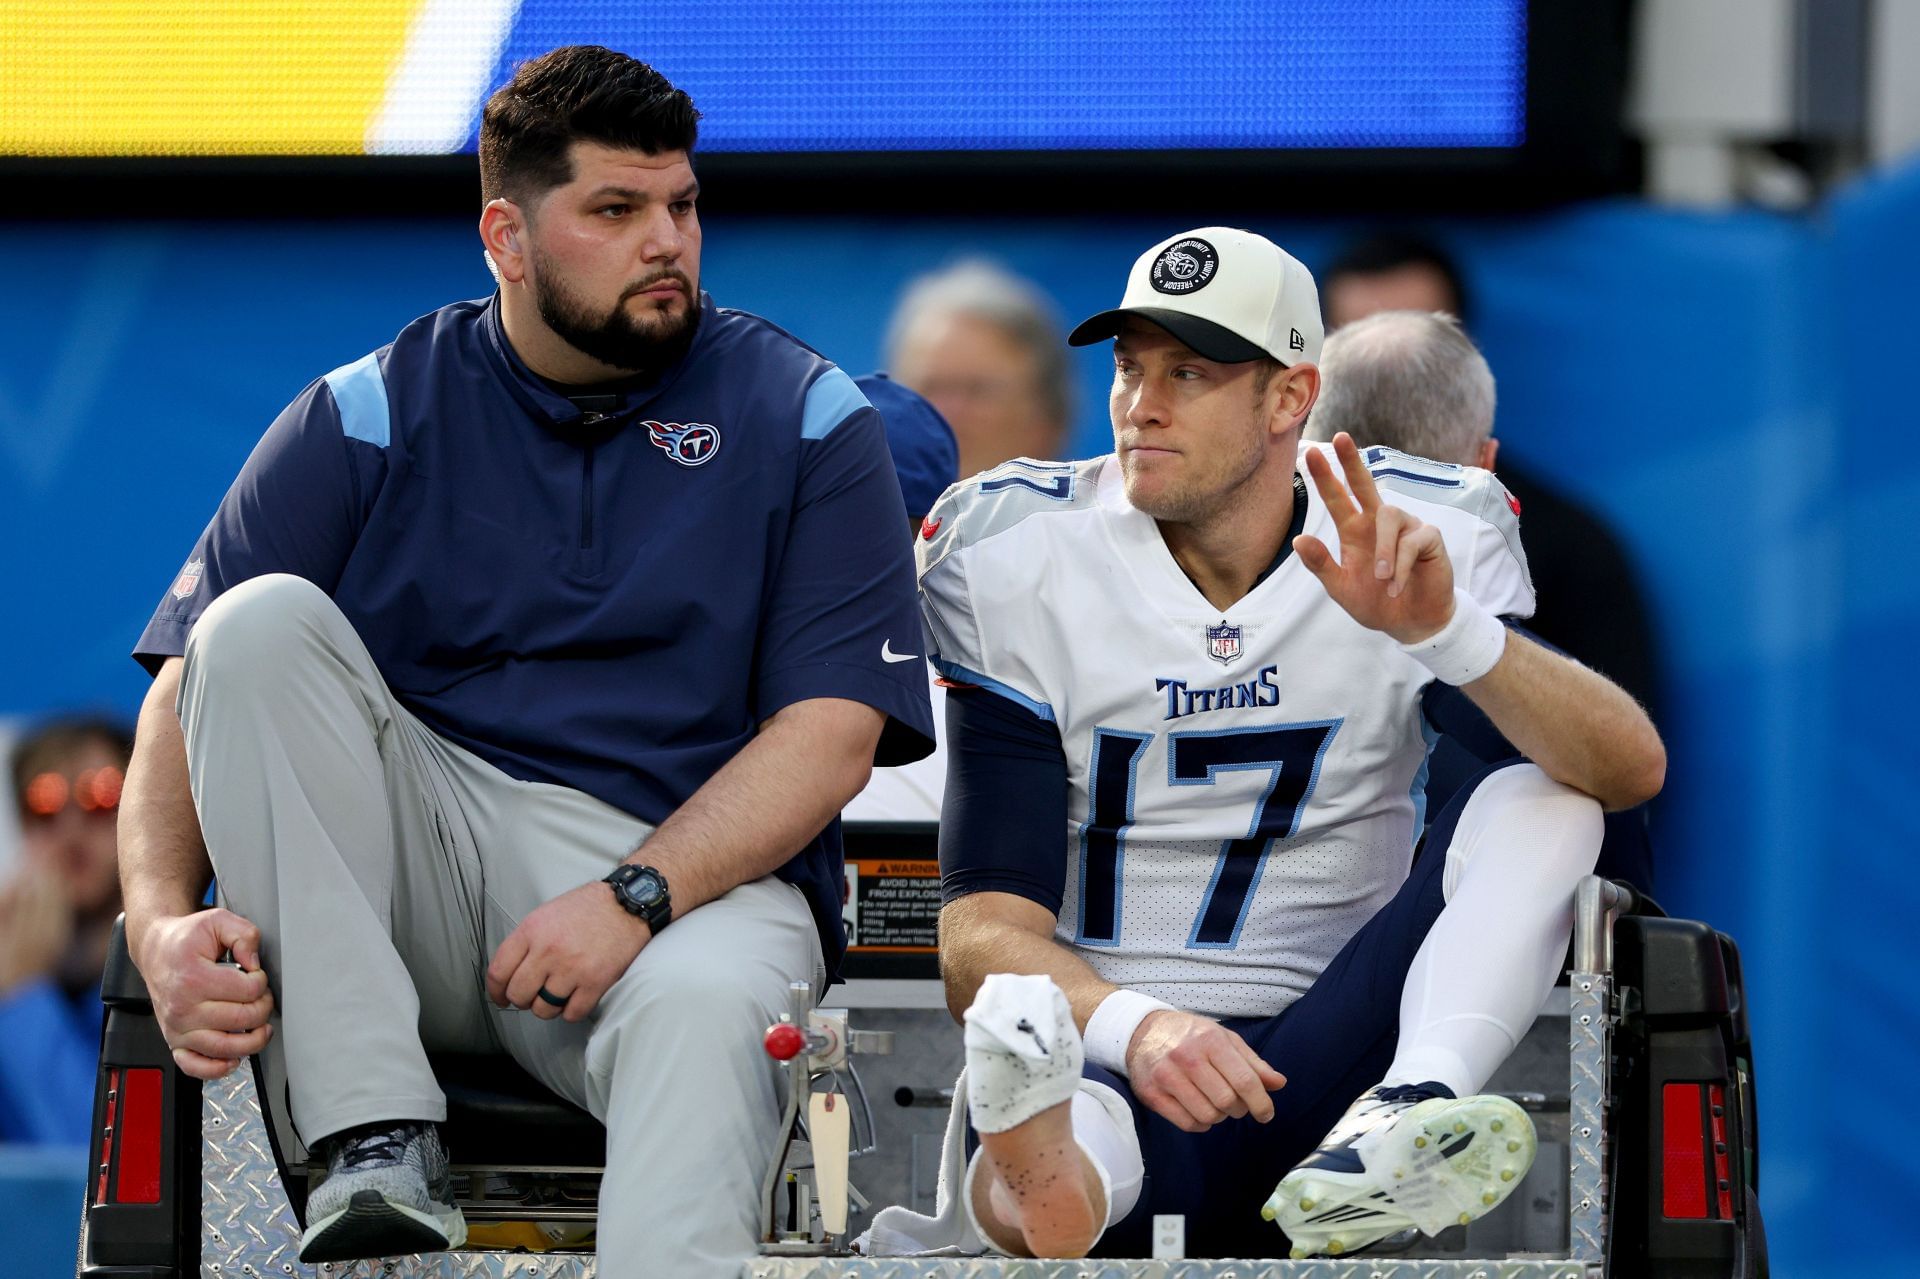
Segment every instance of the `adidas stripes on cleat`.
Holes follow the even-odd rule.
[[[1524,1177],[1536,1153],[1536,1135],[1527,1114],[1507,1098],[1484,1094],[1456,1099],[1443,1085],[1431,1084],[1375,1087],[1353,1104],[1317,1150],[1286,1175],[1262,1209],[1262,1216],[1279,1224],[1293,1244],[1292,1257],[1348,1254],[1411,1228],[1432,1234],[1448,1226],[1476,1220],[1504,1201]]]

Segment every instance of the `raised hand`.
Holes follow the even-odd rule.
[[[1270,1093],[1284,1086],[1287,1080],[1259,1057],[1240,1036],[1210,1018],[1179,1010],[1159,1010],[1148,1015],[1137,1028],[1127,1053],[1128,1072],[1134,1093],[1148,1107],[1184,1131],[1201,1132],[1229,1117],[1250,1116],[1261,1124],[1271,1120],[1275,1112]]]
[[[272,1032],[268,1021],[273,1002],[261,963],[259,930],[252,923],[222,908],[155,920],[146,930],[136,962],[149,990],[156,1018],[177,1065],[184,1073],[205,1080],[219,1079],[264,1047]],[[222,962],[230,951],[234,962]]]
[[[1454,608],[1452,566],[1438,529],[1401,509],[1382,502],[1376,485],[1350,435],[1341,431],[1332,442],[1346,479],[1344,485],[1319,448],[1307,450],[1307,469],[1333,519],[1340,543],[1339,561],[1318,538],[1304,534],[1294,539],[1294,551],[1336,602],[1362,625],[1386,633],[1402,644],[1428,639],[1448,623]]]

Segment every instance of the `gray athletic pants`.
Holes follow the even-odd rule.
[[[275,1094],[283,1071],[295,1128],[305,1143],[364,1122],[445,1118],[445,1100],[427,1064],[425,1050],[506,1051],[537,1079],[606,1123],[608,1154],[598,1229],[600,1275],[615,1279],[733,1279],[756,1246],[761,1182],[776,1154],[784,1078],[760,1047],[765,1027],[785,1009],[790,981],[824,982],[819,938],[797,888],[765,877],[678,918],[649,944],[588,1020],[574,1024],[492,1006],[482,976],[495,949],[530,910],[576,886],[601,877],[652,831],[648,825],[578,790],[515,780],[429,730],[395,700],[350,623],[322,591],[300,578],[273,574],[235,586],[210,607],[190,635],[179,699],[194,798],[226,906],[258,925],[276,1004],[266,1075]]]

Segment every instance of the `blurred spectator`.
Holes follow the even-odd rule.
[[[87,1141],[100,1027],[99,987],[112,926],[120,908],[115,821],[132,739],[120,725],[104,719],[69,719],[49,724],[21,738],[12,755],[12,788],[22,832],[20,861],[0,890],[0,1141],[84,1145]]]
[[[17,805],[0,804],[0,882],[4,882],[10,873],[17,867],[19,856],[19,827]],[[20,731],[28,725],[18,721],[9,722],[0,717],[0,759],[10,760]]]
[[[967,477],[1019,456],[1053,460],[1064,455],[1071,418],[1071,377],[1067,348],[1052,304],[1035,285],[985,260],[968,260],[911,281],[891,317],[885,343],[887,366],[898,382],[928,398],[950,424],[959,444],[959,474]]]
[[[1642,703],[1658,726],[1662,721],[1653,635],[1646,603],[1619,539],[1601,519],[1555,489],[1508,453],[1499,465],[1499,477],[1521,505],[1524,544],[1538,596],[1537,611],[1528,624],[1531,632],[1616,681]],[[1457,267],[1439,247],[1404,234],[1386,234],[1355,243],[1322,276],[1328,332],[1382,310],[1446,311],[1471,331],[1470,300]],[[1479,464],[1471,455],[1435,459]]]
[[[915,538],[927,513],[957,477],[958,455],[954,432],[928,399],[881,374],[871,374],[854,380],[883,418],[909,521],[907,537]],[[944,723],[944,692],[937,684],[938,675],[928,663],[929,676],[936,680],[933,695],[935,750],[930,756],[909,765],[874,769],[868,784],[843,811],[845,821],[938,821],[945,778]]]
[[[1330,441],[1335,433],[1346,430],[1362,447],[1378,444],[1430,459],[1493,470],[1499,442],[1493,438],[1496,397],[1495,382],[1487,362],[1452,315],[1423,309],[1380,311],[1342,327],[1326,340],[1321,357],[1322,389],[1303,434],[1309,440]]]
[[[1492,470],[1499,444],[1493,437],[1496,382],[1486,361],[1454,316],[1430,310],[1380,311],[1341,327],[1326,339],[1320,359],[1322,390],[1303,435],[1323,441],[1344,430],[1362,447],[1379,444],[1431,459]],[[1455,792],[1488,764],[1518,753],[1458,688],[1438,683],[1430,686],[1422,704],[1429,723],[1441,731],[1428,760],[1427,812],[1440,811]],[[1644,807],[1609,814],[1597,871],[1651,893],[1655,881]],[[1550,594],[1558,583],[1534,561],[1531,520],[1522,517],[1521,532],[1538,595]]]
[[[1328,331],[1382,310],[1444,311],[1458,318],[1464,327],[1470,322],[1464,281],[1450,255],[1425,239],[1401,233],[1381,233],[1351,244],[1325,273],[1322,293]]]

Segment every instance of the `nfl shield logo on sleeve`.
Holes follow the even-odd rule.
[[[179,574],[171,590],[173,597],[180,600],[185,600],[195,592],[201,580],[204,569],[204,561],[196,558],[188,561]]]
[[[1212,659],[1227,665],[1242,655],[1241,643],[1242,627],[1222,623],[1217,626],[1207,626],[1206,631],[1208,654]]]

